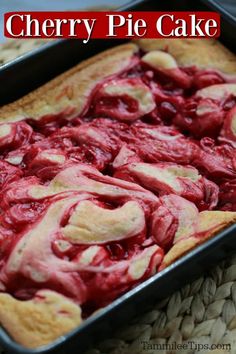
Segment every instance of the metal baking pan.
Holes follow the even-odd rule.
[[[28,354],[34,354],[53,353],[57,354],[74,353],[81,354],[96,342],[109,337],[116,328],[121,326],[136,314],[146,311],[157,301],[162,299],[200,274],[224,258],[228,257],[236,248],[236,225],[233,225],[202,245],[187,254],[166,269],[155,275],[116,300],[93,316],[89,318],[79,327],[72,332],[60,338],[51,344],[34,350],[28,350],[14,342],[2,328],[0,328],[0,343],[9,353]],[[80,44],[80,40],[63,40],[50,43],[3,66],[0,70],[0,90],[1,104],[8,102],[20,97],[58,74],[71,67],[78,62],[120,42],[116,40],[94,40],[85,46]],[[200,1],[189,0],[169,1],[165,4],[150,0],[142,1],[138,0],[121,9],[127,11],[134,10],[138,11],[151,10],[155,11],[180,10],[210,10],[215,9],[215,3],[206,0]],[[224,11],[222,16],[221,39],[231,50],[235,50],[233,38],[236,28],[236,21]]]

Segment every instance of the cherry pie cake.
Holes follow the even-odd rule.
[[[143,40],[113,48],[86,61],[18,101],[0,108],[0,183],[1,187],[0,206],[0,323],[17,342],[30,348],[44,345],[75,328],[86,318],[147,278],[166,267],[184,254],[236,221],[236,57],[217,42],[209,40]]]

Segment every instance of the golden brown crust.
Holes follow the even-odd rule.
[[[55,292],[47,290],[42,290],[38,292],[36,297],[31,300],[25,301],[17,300],[8,294],[0,294],[0,322],[3,326],[18,343],[28,348],[34,348],[48,344],[56,339],[72,330],[82,323],[81,310],[79,306],[63,296]]]
[[[181,66],[188,66],[195,65],[201,68],[210,68],[215,69],[227,74],[236,74],[236,56],[226,48],[218,41],[213,39],[145,39],[141,39],[134,42],[143,50],[147,52],[154,50],[166,50],[176,59],[177,63]]]
[[[74,117],[82,112],[87,102],[89,96],[96,84],[107,77],[123,70],[129,66],[133,55],[137,50],[136,44],[127,44],[118,46],[103,52],[79,64],[70,70],[62,74],[45,85],[14,102],[0,108],[0,121],[18,121],[27,118],[39,119],[44,116],[62,113],[68,118]]]
[[[185,238],[181,235],[181,240],[174,245],[165,256],[159,269],[160,270],[165,268],[187,253],[194,248],[205,242],[206,240],[211,238],[218,234],[218,233],[236,222],[236,212],[209,211],[199,213],[199,220],[195,236]]]

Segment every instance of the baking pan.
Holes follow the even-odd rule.
[[[64,354],[73,353],[80,354],[100,340],[109,337],[116,328],[124,325],[133,316],[149,309],[156,302],[167,296],[178,288],[189,282],[224,258],[229,256],[236,248],[236,224],[216,236],[187,254],[167,268],[160,272],[125,294],[97,313],[89,318],[78,328],[47,346],[32,350],[28,350],[14,342],[2,328],[0,328],[0,343],[9,353],[28,354],[40,354],[47,353]],[[19,97],[33,89],[82,60],[109,47],[116,45],[121,41],[114,40],[93,40],[85,46],[78,40],[62,40],[47,44],[42,48],[38,49],[4,66],[0,71],[0,91],[1,103],[5,103]],[[159,3],[152,1],[136,1],[121,9],[126,11],[133,10],[139,11],[146,10],[173,10],[212,10],[215,6],[214,2],[201,1],[179,0],[178,2],[169,0],[167,4]],[[221,39],[232,51],[234,43],[231,38],[236,29],[236,22],[224,12],[222,19],[222,30]]]

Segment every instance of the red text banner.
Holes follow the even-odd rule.
[[[125,38],[129,39],[136,38],[217,38],[220,34],[220,17],[218,13],[212,12],[14,12],[4,14],[4,32],[6,37],[11,38],[78,38],[83,40],[83,43],[87,43],[92,38]]]

